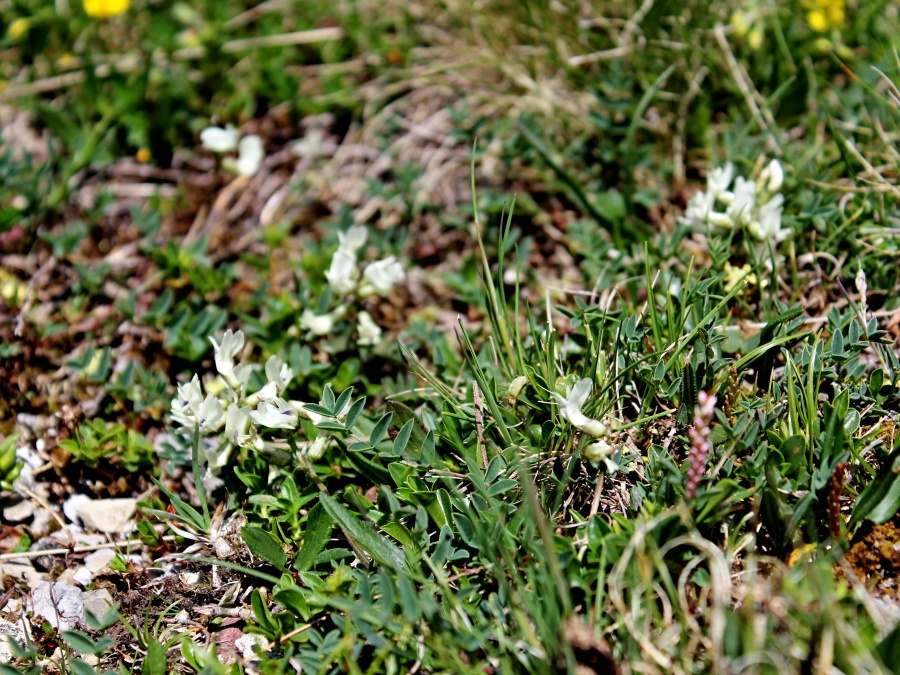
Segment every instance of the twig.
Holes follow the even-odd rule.
[[[70,547],[75,545],[75,540],[69,528],[57,512],[52,509],[41,497],[22,485],[15,485],[16,491],[21,493],[37,503],[41,507],[48,511],[53,519],[57,522],[68,537],[70,542]]]
[[[685,165],[684,154],[687,120],[690,104],[699,92],[701,84],[708,73],[707,66],[700,66],[690,83],[688,90],[683,97],[678,108],[678,117],[676,123],[676,131],[673,137],[673,177],[676,184],[681,185],[685,180]]]
[[[766,110],[765,117],[757,104],[750,87],[731,49],[726,36],[724,27],[721,23],[717,23],[714,28],[714,34],[723,52],[730,71],[745,100],[761,130],[768,131],[769,127],[774,125],[774,120]]]
[[[46,555],[64,555],[70,553],[77,553],[90,552],[108,548],[123,548],[127,550],[145,544],[140,539],[121,542],[109,542],[101,544],[81,545],[77,545],[70,548],[64,548],[48,549],[37,551],[29,551],[0,554],[0,563],[7,560],[36,558]],[[175,541],[175,536],[165,536],[161,538],[164,541],[171,542]]]
[[[588,518],[591,518],[596,515],[599,509],[600,500],[605,476],[605,472],[601,470],[597,476],[595,489]]]
[[[474,411],[477,437],[480,445],[481,451],[483,468],[487,469],[488,463],[488,459],[486,445],[483,432],[483,414],[482,410],[483,404],[477,382],[473,380],[473,395]]]

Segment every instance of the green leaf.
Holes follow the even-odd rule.
[[[120,616],[116,605],[110,605],[103,616],[99,617],[89,610],[85,610],[84,618],[89,628],[96,631],[104,630],[118,621]]]
[[[407,445],[413,429],[414,421],[412,420],[408,420],[399,431],[393,443],[392,450],[392,455],[397,457],[401,456]]]
[[[255,589],[251,595],[251,605],[259,627],[263,630],[267,637],[272,637],[280,633],[278,623],[274,620],[263,599],[259,589]]]
[[[347,430],[351,429],[355,424],[363,410],[367,399],[363,397],[353,403],[348,412],[346,418],[344,425]]]
[[[500,479],[488,488],[487,493],[490,496],[498,496],[514,488],[518,485],[518,481],[511,479]]]
[[[68,665],[72,673],[76,675],[97,675],[97,671],[91,666],[82,660],[80,659],[73,659],[68,662]]]
[[[332,411],[328,414],[335,414],[339,412],[335,410],[335,397],[330,383],[324,387],[322,401],[322,405]]]
[[[273,600],[286,609],[298,615],[305,621],[310,617],[309,607],[303,592],[300,588],[294,585],[290,585],[279,589],[273,594]]]
[[[896,675],[900,675],[900,625],[897,625],[879,644],[876,648],[876,652],[881,659],[882,663],[888,666],[888,671]]]
[[[350,399],[352,395],[354,388],[351,386],[341,393],[341,394],[337,399],[333,407],[335,415],[340,415],[343,410],[346,406]]]
[[[286,555],[283,548],[278,540],[270,533],[265,531],[258,527],[248,525],[241,529],[242,538],[253,554],[264,559],[272,564],[280,570],[284,570],[286,561]]]
[[[166,675],[167,671],[167,666],[166,649],[159,641],[150,636],[147,646],[147,654],[142,665],[142,675]]]
[[[393,416],[393,414],[389,412],[382,417],[374,426],[370,435],[369,443],[373,448],[381,441],[387,431]]]
[[[303,543],[294,563],[294,568],[300,571],[305,571],[311,568],[319,555],[324,549],[330,539],[333,523],[333,519],[324,510],[323,506],[319,503],[314,506],[308,514],[306,528],[303,538]]]
[[[333,414],[331,409],[322,406],[317,404],[304,404],[302,407],[307,411],[319,414],[324,416],[333,418]]]
[[[390,474],[381,464],[369,459],[363,454],[358,452],[346,455],[346,459],[359,471],[367,477],[373,483],[377,485],[386,484],[390,482],[391,478]]]
[[[98,654],[112,646],[114,642],[109,638],[102,638],[96,642],[87,635],[80,631],[73,630],[61,632],[61,637],[75,650],[83,654]]]
[[[423,465],[428,466],[434,465],[435,459],[435,440],[433,431],[429,430],[421,447],[421,461]]]
[[[900,472],[895,465],[900,463],[900,449],[896,449],[890,456],[880,472],[866,487],[859,496],[853,509],[849,525],[851,527],[866,519],[878,524],[886,522],[900,509]]]
[[[355,515],[329,495],[322,493],[320,497],[320,502],[325,509],[338,524],[348,537],[352,538],[356,543],[378,563],[400,570],[405,568],[405,561],[402,551],[392,544],[380,534],[373,531]]]

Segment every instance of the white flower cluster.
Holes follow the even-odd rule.
[[[238,151],[237,159],[229,157],[224,160],[223,165],[229,170],[241,176],[251,176],[257,173],[265,156],[262,138],[256,135],[249,135],[241,137],[241,132],[232,126],[223,127],[209,127],[202,130],[200,135],[202,146],[207,150],[220,154]]]
[[[613,453],[613,447],[605,438],[608,434],[608,427],[599,420],[588,417],[581,412],[591,393],[593,384],[590,378],[583,378],[574,385],[567,388],[565,397],[553,391],[552,396],[559,406],[561,415],[574,426],[584,433],[599,439],[584,448],[583,454],[589,461],[597,461],[608,458]]]
[[[342,298],[354,293],[361,297],[373,295],[386,295],[405,278],[405,269],[393,256],[369,263],[361,272],[358,259],[359,253],[366,244],[368,233],[364,226],[354,225],[345,232],[339,233],[339,245],[325,274],[332,291],[335,295]],[[327,314],[318,314],[308,309],[302,314],[300,326],[311,335],[320,336],[332,332],[335,322],[345,314],[347,308],[342,305]],[[382,331],[368,312],[360,311],[357,320],[358,345],[373,345],[380,342]]]
[[[695,226],[710,225],[721,228],[731,228],[744,225],[756,240],[780,243],[791,235],[790,228],[782,228],[783,196],[780,192],[784,179],[783,169],[778,159],[773,159],[762,171],[757,180],[750,180],[740,176],[734,177],[734,165],[729,162],[723,167],[714,169],[707,175],[707,189],[694,194],[689,201],[682,221]]]
[[[405,272],[402,266],[393,256],[370,263],[363,270],[361,280],[358,259],[359,251],[364,247],[368,236],[367,228],[360,225],[353,225],[347,232],[339,234],[339,246],[332,259],[330,267],[326,274],[330,287],[339,296],[344,296],[354,292],[361,296],[376,295],[387,295],[395,285],[403,281],[405,277]]]
[[[207,395],[203,396],[199,377],[196,373],[190,382],[178,386],[176,396],[171,403],[173,422],[191,429],[198,428],[202,435],[209,436],[220,433],[224,426],[223,444],[218,448],[200,444],[201,460],[207,464],[209,473],[217,473],[228,461],[234,447],[246,447],[272,455],[285,455],[283,443],[264,439],[261,435],[262,430],[297,430],[301,418],[310,419],[314,424],[323,420],[322,416],[306,410],[302,402],[284,399],[283,394],[294,375],[292,370],[276,356],[271,356],[264,366],[267,382],[256,393],[248,394],[248,384],[254,365],[235,362],[245,344],[244,333],[227,330],[219,343],[210,337],[215,353],[215,364],[224,386],[207,388]],[[306,453],[313,459],[320,459],[329,444],[329,434],[320,431],[318,437]],[[217,393],[211,393],[209,389],[216,389]]]

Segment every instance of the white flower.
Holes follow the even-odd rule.
[[[364,247],[367,241],[368,235],[368,231],[366,227],[362,225],[353,225],[345,232],[338,233],[339,241],[338,251],[345,253],[355,259],[360,249]]]
[[[189,383],[178,385],[175,399],[171,400],[172,417],[175,422],[184,426],[193,426],[196,418],[196,413],[203,401],[203,396],[198,375],[195,374]]]
[[[754,220],[748,224],[748,229],[752,235],[761,241],[771,241],[775,243],[780,243],[789,237],[792,233],[791,228],[782,228],[783,196],[778,194],[767,202],[759,207]]]
[[[784,172],[780,163],[777,159],[773,159],[763,170],[760,174],[759,179],[759,185],[761,189],[770,194],[776,193],[781,189],[784,179]]]
[[[745,179],[740,176],[735,180],[734,188],[731,200],[727,210],[727,215],[736,223],[747,223],[751,221],[756,204],[756,185],[754,181]]]
[[[611,444],[604,440],[599,440],[586,446],[583,450],[583,456],[590,461],[599,461],[607,458],[613,454],[614,448]]]
[[[682,221],[692,225],[705,224],[709,223],[719,227],[733,227],[733,222],[726,214],[715,211],[715,205],[716,197],[710,192],[699,191],[692,196],[688,202],[684,217]]]
[[[241,364],[233,367],[233,375],[238,384],[235,388],[241,396],[246,390],[253,367],[249,364]]]
[[[225,421],[225,417],[223,407],[220,401],[211,394],[207,394],[206,399],[197,407],[195,418],[201,432],[209,434],[217,431],[221,428]]]
[[[289,404],[281,398],[276,398],[270,402],[266,401],[260,402],[256,410],[249,413],[250,418],[259,425],[274,429],[281,429],[292,430],[296,429],[299,420],[296,410]]]
[[[309,459],[316,460],[321,459],[330,444],[329,434],[319,432],[319,436],[315,439],[309,448],[306,453]]]
[[[729,162],[723,167],[713,169],[708,173],[707,180],[707,192],[711,195],[714,200],[727,191],[731,183],[734,172],[733,163]]]
[[[321,336],[326,335],[332,332],[334,326],[335,320],[331,313],[322,315],[315,314],[311,309],[305,309],[301,316],[300,323],[300,327],[308,332],[311,336]]]
[[[224,128],[214,126],[203,129],[200,134],[202,146],[207,150],[218,153],[224,153],[233,151],[238,147],[238,143],[240,136],[240,131],[230,125]]]
[[[340,296],[346,295],[350,293],[355,289],[359,276],[359,272],[355,256],[340,249],[333,256],[329,270],[325,274],[329,284],[334,292]]]
[[[267,361],[265,366],[265,370],[268,381],[261,389],[251,396],[246,399],[246,403],[252,406],[256,405],[262,401],[271,401],[281,394],[286,388],[293,376],[293,371],[276,356],[272,355]]]
[[[199,445],[199,460],[207,465],[206,477],[218,475],[220,471],[228,462],[231,451],[231,446],[218,447],[218,444],[208,444],[204,442]]]
[[[360,292],[361,295],[369,295],[374,293],[385,295],[391,291],[396,284],[401,282],[405,277],[404,267],[392,256],[385,259],[374,262],[368,265],[364,272],[364,277],[367,283]]]
[[[237,389],[241,387],[241,381],[235,374],[234,358],[240,352],[244,345],[244,335],[242,331],[232,332],[229,328],[223,336],[221,344],[217,343],[215,339],[211,337],[209,338],[214,348],[215,354],[215,364],[218,371],[223,378],[232,388]]]
[[[592,381],[588,378],[583,378],[572,387],[567,388],[565,398],[554,391],[552,395],[560,407],[560,414],[574,426],[585,433],[598,438],[606,435],[607,427],[598,420],[586,417],[583,413],[582,409],[592,391]]]
[[[289,403],[298,415],[299,417],[310,420],[313,424],[317,424],[322,421],[329,419],[322,415],[313,411],[307,410],[304,402],[296,400],[291,400]]]
[[[237,446],[243,445],[250,439],[250,435],[247,433],[250,420],[249,412],[253,409],[249,406],[240,407],[234,403],[227,408],[225,415],[225,434],[228,441]]]
[[[868,289],[867,284],[867,278],[864,270],[860,263],[860,265],[855,277],[855,285],[860,297],[860,303],[865,311],[867,300],[867,293]]]
[[[358,323],[357,327],[358,335],[357,344],[362,345],[375,345],[381,340],[382,330],[376,323],[370,314],[365,311],[360,311],[358,318]]]
[[[254,135],[249,135],[242,138],[238,144],[238,158],[234,160],[230,158],[226,159],[223,165],[241,176],[253,176],[259,169],[265,156],[262,137]]]
[[[265,371],[268,381],[275,384],[279,392],[283,392],[289,383],[293,376],[293,372],[287,364],[283,362],[277,356],[273,355],[267,361],[265,367]]]

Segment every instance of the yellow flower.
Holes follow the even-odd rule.
[[[727,262],[724,267],[725,275],[725,282],[724,289],[726,294],[731,292],[743,278],[745,274],[749,275],[746,278],[747,286],[757,285],[758,281],[756,275],[750,273],[752,268],[749,263],[739,267],[734,266]]]
[[[844,25],[846,11],[845,8],[845,0],[805,0],[804,5],[807,10],[807,21],[811,29],[816,32],[822,33],[839,29]]]
[[[70,53],[63,53],[57,60],[57,67],[62,70],[74,70],[80,66],[80,62],[77,57]]]
[[[150,150],[146,148],[140,148],[136,153],[135,157],[137,162],[144,164],[151,162],[152,156]]]
[[[11,39],[17,40],[23,37],[28,31],[30,27],[29,21],[24,18],[18,18],[10,23],[8,30],[8,34]]]
[[[763,46],[764,32],[757,27],[753,27],[747,35],[747,42],[749,47],[754,51],[757,51]]]
[[[102,19],[116,16],[122,14],[129,8],[130,0],[83,0],[83,4],[84,10],[89,17]]]
[[[813,10],[807,14],[807,20],[810,27],[813,31],[820,32],[827,32],[829,29],[829,25],[825,13],[821,10]]]
[[[735,11],[731,17],[730,22],[733,32],[739,37],[744,37],[750,30],[752,23],[752,18],[742,11]]]

